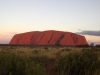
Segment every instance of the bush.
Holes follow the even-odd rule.
[[[1,52],[0,53],[0,75],[9,75],[13,66],[12,67],[12,63],[13,55],[7,54],[9,53]]]
[[[98,58],[97,54],[95,52],[91,51],[88,50],[87,52],[86,50],[80,53],[71,53],[65,56],[60,58],[58,61],[56,66],[55,69],[56,70],[58,74],[56,75],[99,75],[100,73],[100,60]]]
[[[38,62],[40,63],[36,62],[30,58],[26,57],[16,56],[15,54],[3,52],[0,52],[0,75],[46,75],[46,69],[45,65],[40,62]]]
[[[100,47],[100,44],[97,44],[96,47]]]
[[[32,53],[34,54],[38,54],[40,52],[37,50],[33,50]]]
[[[34,61],[36,63],[40,63],[45,65],[46,67],[46,64],[51,60],[45,56],[37,56],[35,57],[30,57],[32,61]]]

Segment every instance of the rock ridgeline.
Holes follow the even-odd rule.
[[[25,45],[66,45],[71,46],[84,45],[88,45],[88,44],[84,36],[69,32],[58,31],[50,30],[48,31],[36,31],[24,33],[14,35],[9,44]]]

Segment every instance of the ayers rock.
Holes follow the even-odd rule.
[[[36,31],[24,33],[14,35],[10,42],[10,44],[25,45],[62,45],[71,46],[84,45],[88,45],[88,44],[84,36],[69,32],[57,31],[51,30],[47,30],[49,31]]]

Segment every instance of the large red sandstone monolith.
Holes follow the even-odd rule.
[[[37,31],[24,33],[14,35],[10,42],[10,44],[25,45],[64,45],[71,46],[84,45],[88,45],[88,44],[84,36],[69,32],[58,31],[54,31],[53,30],[49,31],[45,31],[41,32]]]

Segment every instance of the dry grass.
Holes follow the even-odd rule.
[[[55,59],[61,57],[59,56],[63,56],[69,53],[74,52],[79,52],[83,50],[84,49],[92,49],[89,47],[85,48],[79,47],[57,47],[59,46],[53,47],[39,46],[36,47],[32,46],[0,46],[0,51],[11,52],[16,54],[17,55],[30,57],[37,56],[45,56],[49,58],[54,58]],[[98,53],[99,56],[100,54],[100,48],[96,48]]]

